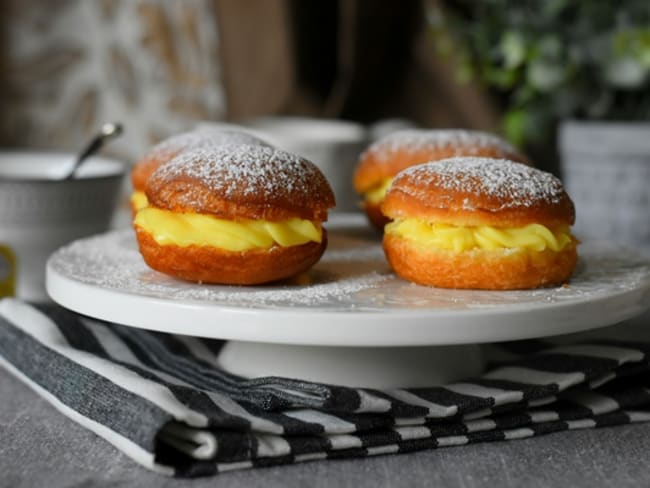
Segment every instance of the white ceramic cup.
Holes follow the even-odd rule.
[[[46,261],[50,254],[62,245],[84,236],[106,231],[109,227],[118,197],[125,166],[120,162],[104,158],[94,157],[85,162],[77,172],[75,179],[59,180],[64,171],[76,155],[56,153],[12,151],[0,153],[0,245],[11,250],[15,257],[16,275],[16,295],[22,299],[39,302],[48,301],[44,282]]]
[[[359,198],[354,191],[352,183],[353,174],[359,157],[368,142],[368,131],[360,124],[342,120],[301,117],[271,116],[251,119],[239,126],[231,124],[206,122],[200,124],[198,128],[218,128],[243,129],[267,141],[280,149],[297,154],[313,162],[323,173],[332,187],[337,203],[334,211],[347,212],[360,211]]]

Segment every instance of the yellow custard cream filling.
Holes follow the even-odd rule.
[[[144,208],[148,206],[148,201],[147,197],[145,193],[140,191],[134,191],[130,198],[132,208],[135,208],[136,211]]]
[[[445,224],[431,223],[417,219],[396,220],[386,225],[385,232],[414,241],[426,247],[450,250],[460,252],[475,249],[489,250],[508,249],[523,249],[537,251],[548,249],[559,251],[573,241],[568,226],[562,227],[553,231],[541,224],[530,224],[523,227],[511,228],[500,228],[489,226],[461,227]]]
[[[374,204],[378,204],[382,202],[391,184],[392,184],[393,178],[385,178],[380,185],[369,191],[365,195],[365,200],[369,203]]]
[[[322,239],[322,230],[319,223],[295,218],[280,222],[273,222],[262,220],[247,220],[235,221],[220,219],[210,215],[187,213],[178,213],[150,207],[139,210],[133,223],[151,234],[156,242],[161,245],[175,245],[183,247],[192,245],[216,247],[227,251],[243,251],[253,249],[267,249],[275,245],[286,247],[300,245],[313,241],[320,243]]]

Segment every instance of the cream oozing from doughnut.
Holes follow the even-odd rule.
[[[149,205],[137,213],[134,224],[141,252],[149,267],[179,278],[210,283],[243,284],[263,283],[288,277],[305,270],[319,260],[327,243],[326,232],[320,224],[327,219],[327,212],[335,203],[331,188],[317,167],[303,158],[269,147],[245,145],[221,145],[198,148],[181,153],[168,163],[159,167],[148,180],[146,189]]]
[[[569,231],[574,219],[574,208],[560,181],[552,175],[513,161],[485,158],[458,157],[408,168],[397,175],[381,207],[385,215],[392,220],[385,228],[384,247],[388,260],[397,274],[416,283],[453,288],[509,289],[530,288],[560,283],[569,278],[576,264],[576,240]]]

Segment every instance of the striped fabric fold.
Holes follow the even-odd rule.
[[[410,389],[377,390],[341,387],[275,377],[248,380],[225,372],[218,367],[219,341],[162,334],[99,321],[78,315],[56,306],[32,306],[14,299],[0,300],[0,363],[68,417],[96,433],[142,465],[165,474],[182,477],[203,476],[230,470],[315,460],[373,456],[491,441],[521,439],[553,432],[650,421],[650,344],[607,340],[559,347],[540,340],[489,346],[502,358],[483,376],[438,387]]]

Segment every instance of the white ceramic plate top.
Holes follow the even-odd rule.
[[[378,238],[355,218],[347,221],[342,217],[329,232],[329,247],[322,259],[312,270],[285,283],[254,287],[235,287],[193,284],[179,281],[149,269],[139,255],[132,230],[117,231],[78,241],[57,251],[48,261],[47,286],[51,298],[65,307],[90,316],[152,330],[223,339],[288,344],[347,346],[412,346],[475,343],[558,335],[610,325],[639,314],[650,307],[650,266],[647,260],[610,247],[581,245],[579,268],[568,286],[536,290],[506,292],[438,289],[415,285],[397,278],[386,265]]]

